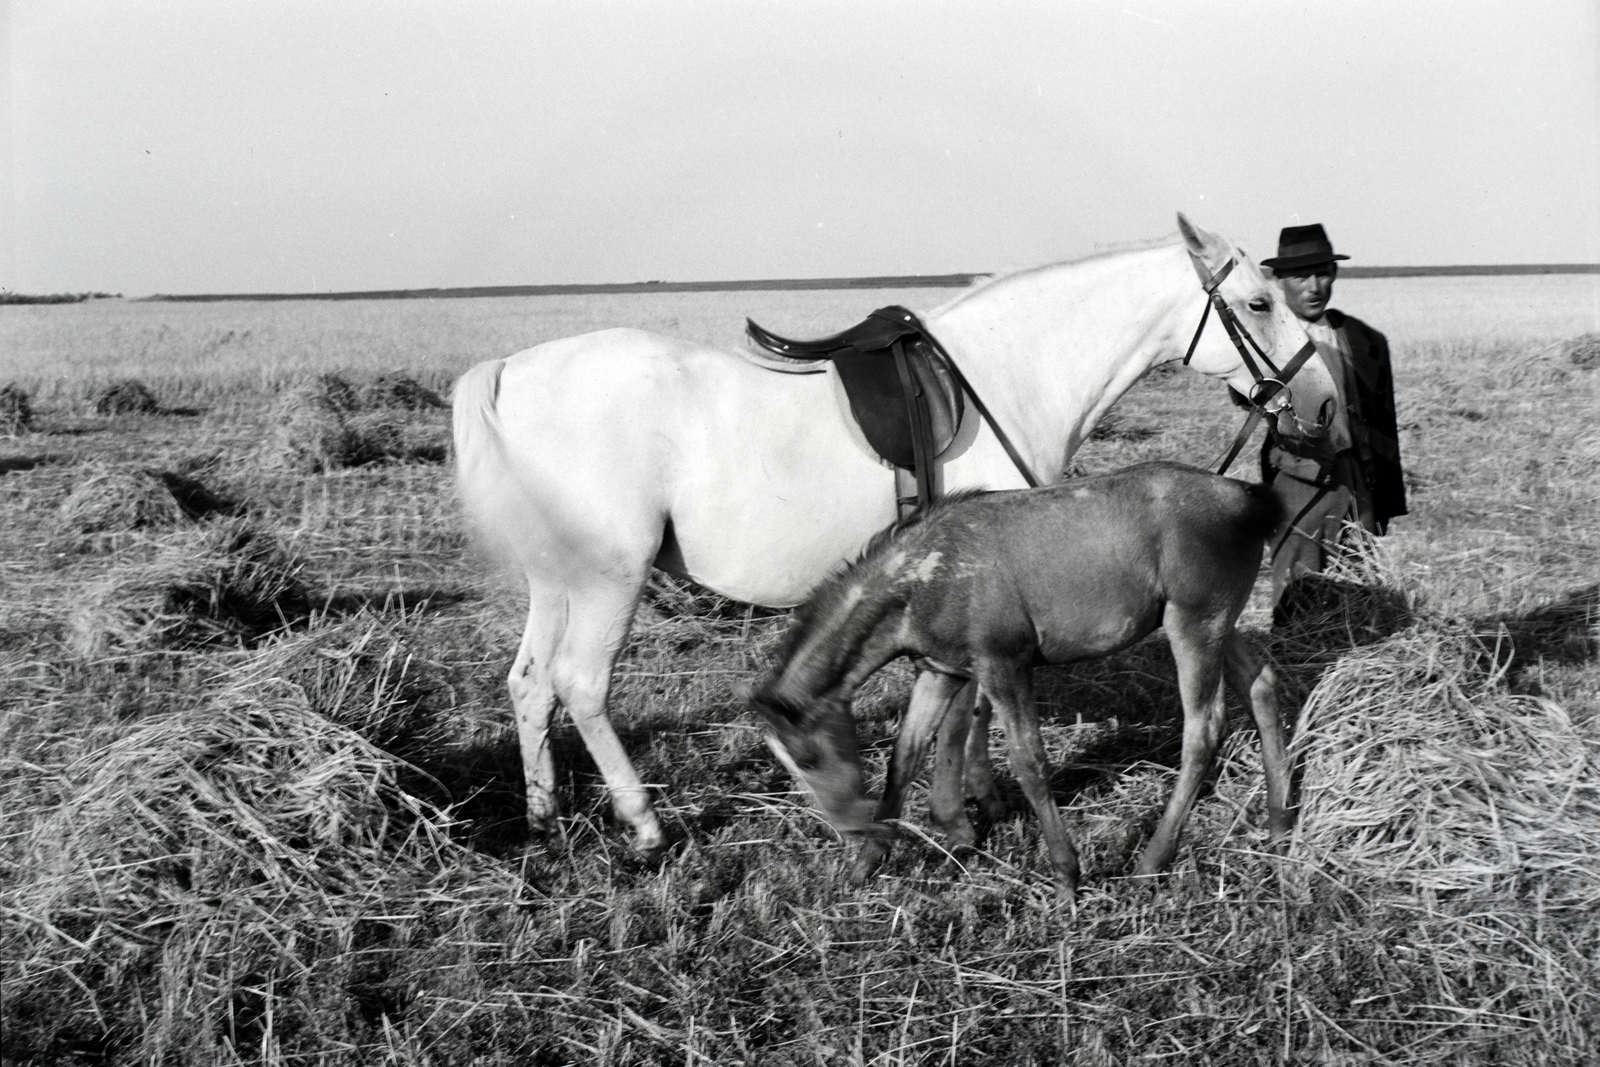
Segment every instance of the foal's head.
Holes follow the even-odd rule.
[[[777,757],[812,794],[832,825],[842,833],[877,833],[884,828],[873,820],[874,802],[866,796],[855,727],[847,697],[829,694],[807,701],[799,707],[768,684],[752,695],[751,704],[765,727],[765,740]]]

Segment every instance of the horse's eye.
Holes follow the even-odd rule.
[[[1266,313],[1270,307],[1269,300],[1258,298],[1248,302],[1248,306],[1251,311],[1260,314]]]

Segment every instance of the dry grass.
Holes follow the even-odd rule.
[[[1567,1064],[1600,1060],[1595,787],[1600,681],[1600,488],[1592,477],[1600,377],[1564,348],[1596,326],[1573,281],[1470,280],[1455,288],[1424,279],[1340,284],[1348,308],[1387,330],[1395,344],[1413,514],[1304,594],[1290,628],[1267,635],[1261,603],[1246,613],[1251,638],[1277,661],[1301,733],[1303,823],[1287,856],[1267,852],[1254,732],[1239,728],[1190,820],[1175,868],[1153,895],[1125,878],[1176,771],[1178,695],[1169,653],[1156,641],[1080,669],[1040,672],[1056,792],[1084,858],[1086,886],[1075,912],[1055,907],[1038,829],[996,755],[1012,816],[957,865],[928,837],[917,793],[886,876],[859,890],[844,881],[849,855],[761,746],[740,692],[769,656],[784,620],[664,579],[653,585],[613,682],[615,722],[680,846],[659,868],[632,859],[580,737],[568,722],[553,732],[563,835],[539,844],[524,837],[519,754],[503,688],[525,601],[467,552],[444,468],[388,461],[309,475],[258,461],[275,428],[255,416],[287,387],[334,366],[359,401],[339,413],[347,424],[376,413],[426,428],[435,409],[377,405],[360,385],[381,370],[441,392],[464,363],[593,326],[626,323],[731,342],[746,312],[782,331],[821,333],[910,294],[700,295],[608,301],[423,301],[367,307],[89,305],[12,309],[0,372],[37,391],[47,433],[0,445],[0,521],[15,552],[0,561],[0,896],[6,1062],[433,1064],[1128,1064]],[[97,455],[228,486],[292,562],[287,631],[211,614],[236,567],[226,545],[198,546],[216,520],[95,554],[58,554],[50,535],[83,461]],[[1139,386],[1078,460],[1089,471],[1161,456],[1208,462],[1237,424],[1215,384],[1175,372]],[[155,606],[85,660],[60,620],[165,559],[187,594],[109,599]],[[105,380],[133,374],[174,402],[214,404],[211,415],[59,434]],[[897,665],[876,678],[857,706],[869,760],[880,774],[910,675]],[[91,364],[4,366],[37,352],[113,352]],[[204,468],[145,458],[177,447],[220,457]]]
[[[406,997],[407,969],[452,938],[471,938],[483,910],[511,899],[515,881],[450,841],[448,818],[396,786],[396,760],[357,734],[318,715],[301,700],[234,687],[195,711],[142,721],[117,742],[62,770],[62,804],[31,813],[31,831],[11,847],[17,859],[4,893],[8,1055],[59,1060],[89,1053],[82,1036],[146,1063],[268,1061],[370,1046],[384,1034],[386,1011]]]

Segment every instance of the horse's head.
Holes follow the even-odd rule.
[[[873,820],[875,804],[866,794],[854,722],[847,699],[825,695],[800,707],[765,687],[752,695],[751,704],[765,727],[765,740],[777,757],[812,794],[831,824],[842,833],[880,833],[884,826]]]
[[[1250,258],[1227,240],[1193,225],[1179,212],[1178,226],[1203,291],[1209,294],[1206,316],[1214,310],[1221,323],[1196,335],[1186,362],[1200,371],[1220,379],[1275,418],[1279,433],[1304,440],[1325,437],[1339,400],[1331,373],[1313,345],[1301,321],[1289,309],[1280,291]]]

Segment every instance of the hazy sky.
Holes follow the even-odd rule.
[[[720,0],[554,3],[315,0],[10,0],[3,29],[11,66],[0,222],[0,285],[17,291],[234,292],[931,273],[1025,267],[1172,232],[1177,210],[1267,256],[1282,225],[1321,220],[1355,265],[1600,261],[1600,6],[1593,0],[1499,2],[1130,0],[1037,3]]]

